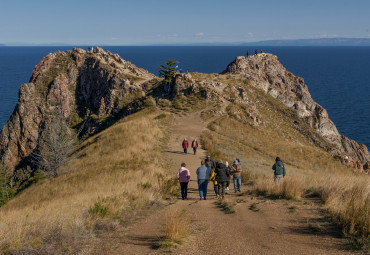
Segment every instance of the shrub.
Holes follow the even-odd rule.
[[[285,179],[282,184],[281,191],[281,194],[284,198],[289,199],[297,200],[301,199],[302,191],[303,193],[302,186],[302,185],[298,179],[292,178],[285,178]],[[277,190],[280,190],[280,186],[276,186]]]
[[[96,202],[93,207],[90,207],[88,211],[91,215],[95,215],[101,217],[105,217],[107,215],[108,211],[108,207],[104,206],[101,202],[101,201],[97,202]]]
[[[236,213],[235,205],[232,203],[224,199],[216,201],[216,203],[225,213],[230,214]]]
[[[258,204],[254,203],[250,206],[250,210],[254,211],[255,212],[261,211],[260,210],[257,205]]]

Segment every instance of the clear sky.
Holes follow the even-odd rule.
[[[0,43],[21,42],[40,44],[45,43],[63,43],[77,45],[133,45],[193,43],[218,43],[249,42],[276,39],[292,39],[334,37],[345,37],[370,38],[370,0],[208,0],[99,0],[0,0]]]

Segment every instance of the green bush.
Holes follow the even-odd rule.
[[[93,207],[90,207],[88,211],[91,215],[95,215],[101,217],[105,217],[108,213],[108,207],[106,207],[99,201],[100,202],[96,202]]]
[[[152,187],[152,184],[148,182],[139,184],[141,187],[141,188],[145,190],[146,189],[148,189]]]

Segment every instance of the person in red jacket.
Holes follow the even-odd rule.
[[[197,140],[195,138],[192,142],[192,145],[191,145],[193,149],[194,153],[195,156],[196,154],[196,152],[199,145],[198,144]]]
[[[184,154],[187,154],[187,148],[189,147],[189,143],[187,139],[188,138],[184,138],[183,142],[182,143],[182,147],[184,150]]]

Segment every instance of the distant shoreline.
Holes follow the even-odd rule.
[[[122,45],[100,44],[80,45],[60,43],[46,43],[36,44],[24,42],[4,43],[0,44],[0,47],[82,47],[95,46],[122,47],[137,47],[141,46],[145,47],[150,46],[164,46],[168,47],[185,46],[223,46],[227,47],[232,46],[263,46],[268,47],[277,46],[281,47],[285,46],[310,47],[320,46],[331,47],[366,47],[370,46],[370,38],[318,38],[316,39],[303,39],[281,40],[269,40],[250,42],[238,42],[228,43],[222,42],[208,43],[199,43],[189,42],[166,44],[168,43],[154,43],[131,45]]]

